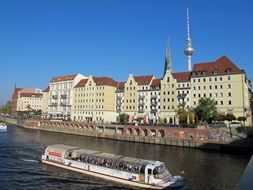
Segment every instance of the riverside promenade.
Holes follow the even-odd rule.
[[[233,143],[233,139],[229,139],[226,135],[226,137],[209,129],[184,128],[174,127],[148,126],[121,125],[117,124],[93,123],[84,123],[61,121],[40,120],[30,119],[22,119],[0,116],[0,120],[2,120],[7,123],[12,124],[26,128],[30,129],[70,134],[77,135],[87,136],[99,138],[105,138],[117,140],[144,143],[148,143],[164,145],[180,146],[181,147],[198,148],[211,149],[225,151],[240,151],[253,152],[253,147],[248,144],[243,144]]]

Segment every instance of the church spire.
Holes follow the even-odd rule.
[[[186,53],[188,66],[188,71],[191,71],[192,70],[192,66],[191,61],[194,50],[192,47],[190,35],[190,26],[189,17],[189,13],[188,6],[186,10],[187,12],[187,35],[186,46],[184,50],[185,55]]]
[[[166,49],[165,60],[164,75],[166,74],[166,70],[170,70],[172,73],[172,67],[171,56],[169,44],[169,40],[167,40],[166,43]]]

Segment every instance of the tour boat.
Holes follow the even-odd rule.
[[[7,129],[7,125],[4,123],[0,123],[0,130],[6,130]]]
[[[93,150],[83,149],[66,145],[60,144],[51,145],[46,148],[44,153],[42,156],[42,162],[47,164],[66,169],[101,178],[126,185],[142,188],[153,189],[163,189],[169,187],[180,187],[185,185],[185,181],[183,177],[179,176],[172,176],[166,168],[164,163],[159,161],[151,160],[146,160],[128,157],[124,157],[120,155],[111,154]]]

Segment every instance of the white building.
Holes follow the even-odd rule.
[[[71,115],[73,103],[73,89],[76,84],[82,79],[86,78],[86,77],[80,74],[73,74],[75,75],[71,75],[54,77],[51,81],[49,85],[50,88],[49,93],[48,102],[49,106],[48,113],[50,118],[57,119],[71,120]]]

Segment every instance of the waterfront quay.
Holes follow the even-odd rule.
[[[155,144],[176,146],[194,148],[198,148],[211,149],[225,151],[252,152],[253,149],[250,140],[247,144],[245,139],[234,138],[230,138],[229,134],[224,133],[224,131],[217,129],[205,128],[207,129],[189,128],[170,127],[154,126],[141,126],[127,125],[95,123],[84,123],[61,121],[39,120],[33,119],[29,119],[5,118],[1,117],[0,119],[8,123],[31,129],[76,135],[87,136],[98,138],[105,138],[123,141],[129,141],[134,142]]]

